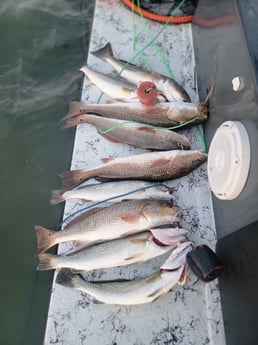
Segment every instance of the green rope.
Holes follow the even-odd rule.
[[[101,134],[105,134],[110,132],[114,130],[115,129],[127,124],[134,124],[149,128],[167,130],[171,130],[183,127],[193,122],[198,119],[201,115],[201,113],[200,113],[190,120],[187,121],[181,124],[170,127],[163,127],[151,125],[139,122],[133,121],[125,121],[120,123],[113,126],[108,129],[104,130],[99,130],[97,131]]]
[[[161,60],[161,61],[166,68],[171,78],[175,78],[174,77],[172,70],[171,70],[169,65],[164,56],[161,49],[160,48],[155,41],[154,43],[153,41],[153,45],[157,52]],[[149,39],[151,40],[153,37],[149,28],[147,25],[146,21],[142,13],[142,11],[140,5],[140,0],[137,0],[137,3],[141,18],[142,21],[145,28],[145,32],[147,33]]]

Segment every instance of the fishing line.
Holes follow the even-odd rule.
[[[155,42],[155,41],[165,29],[168,24],[170,20],[174,15],[175,12],[184,4],[185,0],[182,0],[178,6],[174,9],[171,15],[165,23],[161,29],[152,39],[149,43],[148,43],[141,49],[126,63],[118,74],[118,76],[120,76],[122,72],[126,69],[128,65],[132,63],[136,58],[140,56],[143,52],[145,50]],[[104,93],[102,91],[97,101],[97,103],[99,103]]]
[[[156,129],[170,130],[180,128],[185,126],[193,122],[201,116],[201,114],[200,113],[190,120],[187,121],[181,124],[170,127],[163,127],[151,125],[139,122],[133,121],[125,121],[120,123],[113,126],[108,129],[104,130],[98,130],[98,133],[103,134],[109,133],[115,129],[127,124],[136,124],[141,126],[144,127]]]
[[[59,227],[69,219],[78,214],[84,211],[94,207],[113,200],[119,198],[124,197],[131,194],[135,193],[139,191],[157,187],[162,186],[170,190],[169,186],[166,185],[166,184],[159,182],[160,183],[155,183],[148,186],[139,188],[126,193],[120,194],[113,197],[96,202],[85,207],[79,210],[74,212],[68,216],[59,223],[58,227]]]
[[[173,72],[172,71],[162,52],[162,51],[155,41],[153,44],[153,45],[157,52],[161,60],[161,61],[166,68],[171,78],[174,78]],[[141,19],[145,28],[145,32],[147,33],[149,39],[152,39],[151,31],[147,25],[146,19],[144,18],[141,7],[140,6],[140,0],[137,0],[137,4]],[[134,2],[133,0],[133,4],[134,6]],[[183,3],[182,4],[183,6]]]

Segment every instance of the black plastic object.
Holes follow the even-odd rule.
[[[140,0],[140,4],[142,8],[157,14],[162,15],[169,15],[174,11],[176,10],[179,5],[181,1],[179,0]],[[185,2],[180,6],[180,10],[177,10],[177,13],[173,13],[176,15],[193,15],[195,10],[196,4],[197,1],[191,0],[185,0]]]
[[[196,247],[193,251],[189,252],[186,259],[189,267],[192,272],[200,279],[205,282],[209,282],[217,278],[222,272],[224,268],[223,264],[215,253],[206,245],[201,245]]]

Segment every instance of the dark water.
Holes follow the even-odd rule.
[[[61,131],[59,127],[61,119],[67,110],[68,101],[80,99],[82,76],[78,70],[86,61],[94,4],[94,0],[61,0],[57,1],[49,0],[5,0],[0,3],[0,162],[1,166],[0,173],[1,190],[0,207],[0,229],[1,239],[0,262],[0,309],[0,345],[9,345],[42,344],[46,321],[53,272],[39,272],[35,270],[38,261],[34,256],[36,248],[36,238],[33,228],[36,223],[56,230],[62,215],[63,206],[50,206],[49,199],[51,190],[61,187],[60,179],[56,175],[69,167],[73,144],[74,130]]]

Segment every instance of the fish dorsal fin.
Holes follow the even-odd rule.
[[[151,71],[152,80],[155,81],[155,80],[159,80],[163,78],[162,75],[155,71]]]
[[[142,126],[144,127],[138,127],[137,130],[143,132],[150,133],[154,133],[157,131],[153,128],[148,127]]]
[[[169,161],[170,160],[164,157],[160,157],[162,158],[159,158],[153,161],[151,165],[152,167],[156,167],[164,165],[168,163]]]
[[[112,157],[105,157],[107,158],[102,158],[101,161],[105,164],[110,162],[116,158]]]
[[[143,255],[141,254],[137,254],[130,256],[124,259],[126,261],[136,260],[135,261],[137,260],[137,262],[144,262]]]
[[[120,218],[125,222],[129,223],[130,224],[135,224],[140,220],[141,216],[141,215],[133,213],[127,212],[129,213],[124,213],[120,214]]]

